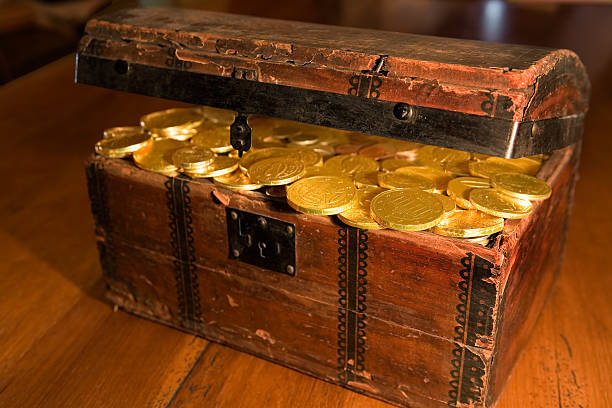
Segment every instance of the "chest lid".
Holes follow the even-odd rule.
[[[250,17],[213,12],[178,9],[143,8],[117,11],[89,20],[77,54],[76,81],[118,90],[234,110],[242,114],[256,114],[510,158],[549,152],[576,142],[581,138],[583,117],[587,109],[590,85],[583,65],[572,51],[516,45],[500,44]]]

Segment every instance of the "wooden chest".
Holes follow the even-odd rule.
[[[117,12],[90,21],[77,56],[77,81],[121,90],[232,109],[241,114],[258,114],[507,157],[553,152],[537,174],[554,188],[550,200],[534,203],[533,213],[520,220],[507,220],[503,232],[488,247],[426,232],[366,231],[344,225],[335,218],[300,214],[258,192],[231,192],[205,180],[165,176],[140,170],[127,160],[91,156],[86,168],[99,251],[110,300],[129,312],[188,331],[389,402],[408,407],[486,407],[495,403],[547,298],[561,262],[578,161],[583,120],[590,88],[580,61],[571,51],[481,43],[179,10],[140,9]],[[251,140],[232,128],[234,147],[248,147]],[[275,253],[257,251],[261,242],[282,248]]]

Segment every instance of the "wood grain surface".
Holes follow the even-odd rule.
[[[4,186],[0,201],[0,407],[189,407],[193,406],[238,407],[381,407],[389,405],[239,352],[121,312],[116,312],[104,298],[82,163],[105,127],[135,123],[140,114],[178,104],[160,100],[73,84],[73,57],[68,57],[0,88],[0,131],[2,136],[0,168]],[[609,131],[612,127],[610,81],[594,93],[586,128],[582,165],[570,226],[565,260],[559,281],[498,403],[498,407],[612,407],[611,383],[612,365],[612,280],[607,233],[612,227],[612,187]]]

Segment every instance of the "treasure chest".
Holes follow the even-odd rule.
[[[579,58],[572,51],[461,40],[265,19],[201,11],[150,8],[122,10],[91,19],[78,49],[76,82],[234,111],[227,135],[238,157],[259,142],[255,123],[263,117],[296,122],[333,131],[378,136],[390,141],[418,143],[509,159],[540,155],[547,158],[536,174],[552,188],[550,199],[534,202],[529,216],[505,220],[503,230],[482,243],[424,231],[356,228],[333,216],[305,215],[263,191],[233,191],[209,180],[181,174],[161,174],[140,169],[130,160],[94,155],[87,162],[86,169],[98,247],[109,299],[125,311],[189,332],[402,407],[488,407],[496,401],[544,305],[561,264],[577,169],[583,120],[588,105],[589,83]]]

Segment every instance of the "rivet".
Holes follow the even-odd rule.
[[[288,234],[293,234],[294,230],[295,229],[291,226],[287,226],[286,230]]]
[[[238,257],[240,254],[239,250],[235,249],[232,251],[232,255],[235,257]]]
[[[394,115],[397,119],[402,120],[410,121],[410,122],[414,121],[415,117],[415,112],[414,108],[404,103],[399,103],[395,105],[394,110]]]
[[[233,220],[237,220],[238,219],[238,215],[235,211],[231,211],[230,214],[230,215]]]
[[[293,274],[295,269],[294,268],[292,265],[288,265],[286,268],[286,269],[289,274]]]
[[[264,228],[267,226],[267,221],[262,217],[258,217],[258,222],[261,227]]]

